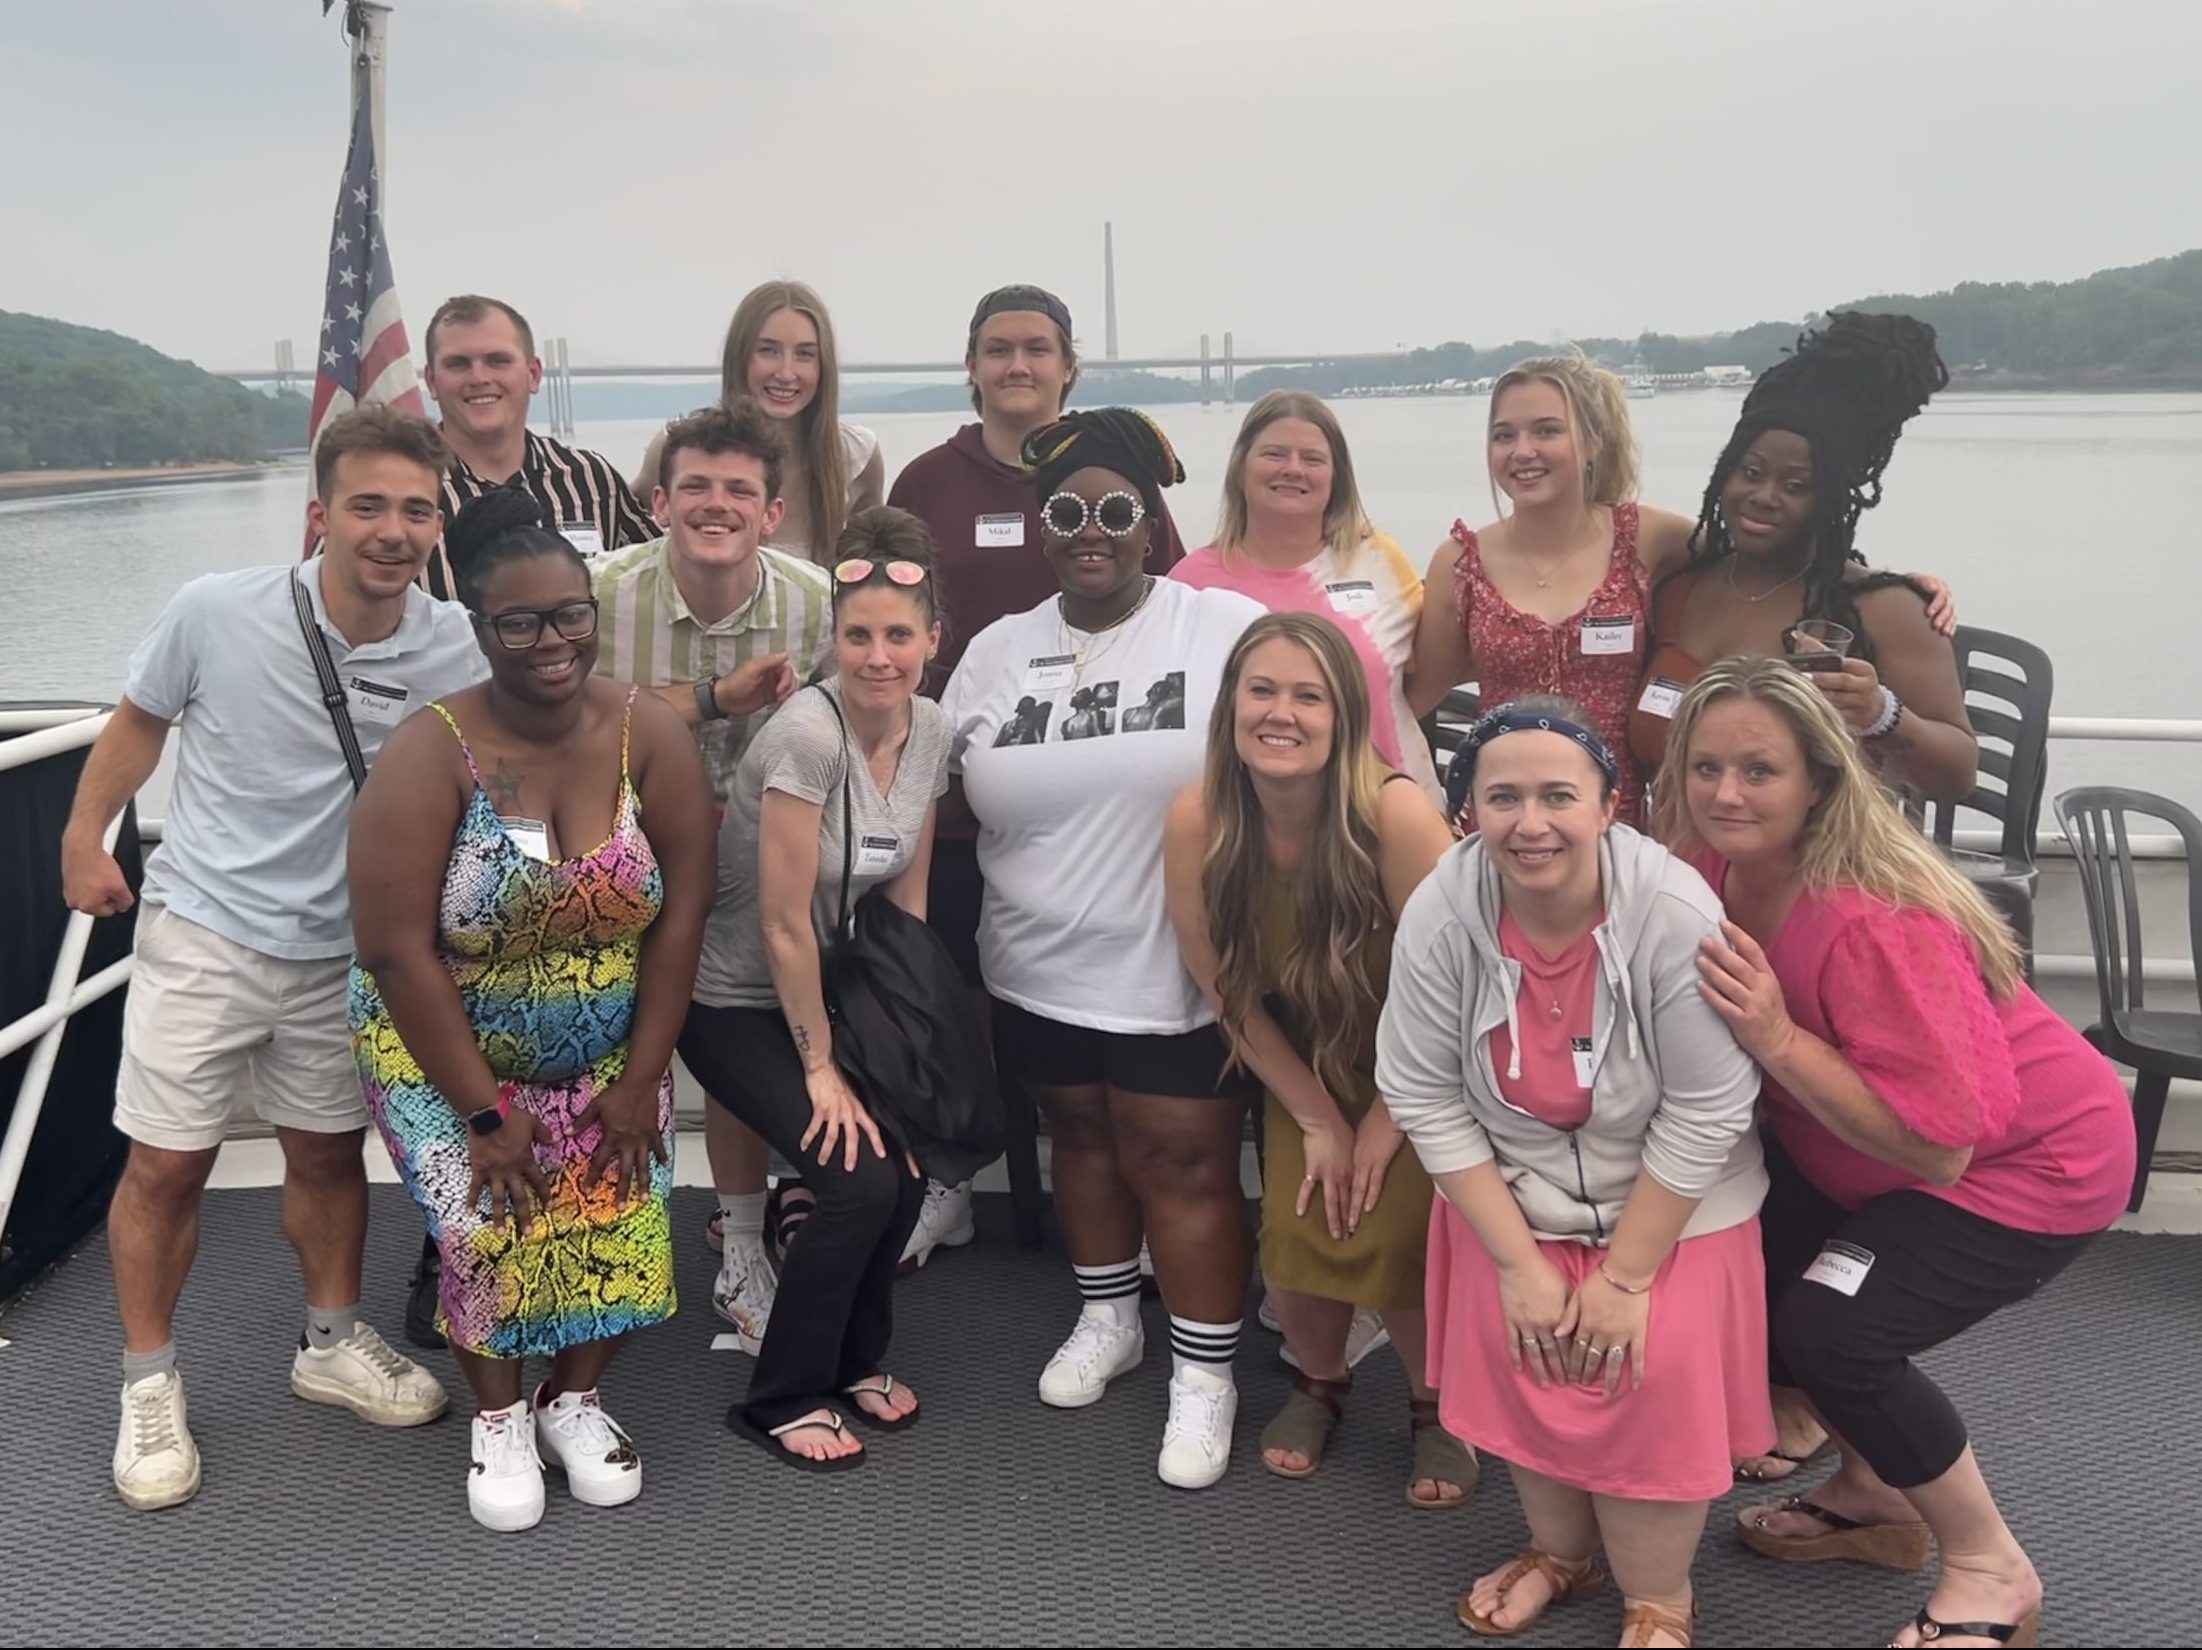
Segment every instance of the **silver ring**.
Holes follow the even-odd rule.
[[[1537,1344],[1541,1350],[1547,1353],[1553,1353],[1558,1350],[1554,1341],[1540,1339]]]
[[[1625,1347],[1621,1345],[1616,1345],[1606,1350],[1605,1355],[1609,1360],[1619,1358],[1624,1355]]]
[[[1588,1354],[1592,1357],[1597,1357],[1603,1355],[1605,1349],[1600,1348],[1594,1344],[1589,1344],[1586,1348]]]

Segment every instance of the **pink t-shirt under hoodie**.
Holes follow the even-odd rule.
[[[1973,1149],[1969,1164],[1954,1187],[1937,1187],[1846,1144],[1768,1077],[1764,1087],[1775,1135],[1808,1179],[1846,1209],[1896,1190],[1922,1191],[2016,1230],[2071,1236],[2104,1229],[2124,1210],[2135,1170],[2135,1134],[2130,1101],[2113,1066],[2022,982],[2007,1001],[1992,997],[1964,934],[1945,918],[1916,908],[1895,909],[1859,889],[1802,893],[1766,950],[1794,1023],[1836,1047],[1875,1093],[1914,1133],[1938,1146]],[[1704,869],[1717,893],[1723,889],[1727,866],[1717,859]]]

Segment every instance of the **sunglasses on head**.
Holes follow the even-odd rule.
[[[476,624],[490,630],[505,649],[517,651],[532,648],[540,641],[546,621],[564,640],[577,643],[595,635],[598,624],[598,604],[594,597],[540,610],[510,609],[475,618]]]
[[[916,586],[925,580],[928,571],[918,563],[900,559],[881,562],[868,558],[849,558],[838,563],[833,570],[837,582],[846,585],[862,584],[881,571],[896,585],[907,587]]]
[[[1134,493],[1119,490],[1106,493],[1090,507],[1085,499],[1070,491],[1058,491],[1043,504],[1042,515],[1047,530],[1057,538],[1070,539],[1082,534],[1090,520],[1107,536],[1114,538],[1126,536],[1144,519],[1144,502]]]

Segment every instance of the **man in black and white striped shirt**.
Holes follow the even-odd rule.
[[[522,485],[540,504],[546,522],[589,557],[663,536],[612,463],[599,454],[570,447],[527,429],[528,407],[543,375],[530,326],[515,308],[497,299],[468,294],[447,299],[432,316],[427,331],[427,389],[438,405],[443,433],[455,456],[443,484],[446,522],[464,503],[496,485]],[[422,585],[439,598],[456,599],[456,586],[441,542],[422,573]]]

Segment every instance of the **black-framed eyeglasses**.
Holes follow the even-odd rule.
[[[577,643],[595,635],[598,625],[598,603],[593,597],[542,610],[510,609],[489,615],[477,616],[475,624],[489,629],[504,648],[515,652],[531,648],[539,643],[546,622],[565,640]]]
[[[1090,506],[1084,498],[1067,490],[1054,493],[1042,506],[1042,517],[1048,532],[1059,538],[1068,539],[1080,536],[1090,518],[1107,537],[1120,538],[1132,532],[1145,517],[1144,503],[1135,493],[1119,490],[1108,492]]]

